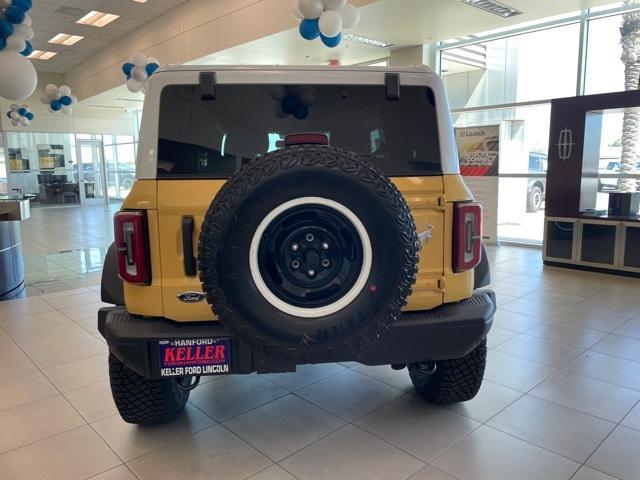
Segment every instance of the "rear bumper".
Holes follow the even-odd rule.
[[[324,362],[354,361],[369,365],[386,365],[459,358],[465,356],[485,338],[490,330],[496,307],[495,294],[490,291],[479,291],[469,299],[453,304],[448,304],[430,311],[405,313],[400,321],[393,324],[383,338],[363,351],[355,352],[350,356],[337,356],[333,358],[325,358]],[[230,338],[232,363],[229,373],[270,373],[295,371],[297,362],[269,355],[240,340],[218,322],[179,323],[161,318],[144,318],[129,315],[124,307],[110,307],[101,309],[98,314],[99,331],[107,341],[110,351],[128,367],[147,378],[160,378],[159,351],[158,341],[164,340],[210,338]]]

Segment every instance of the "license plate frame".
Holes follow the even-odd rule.
[[[230,373],[232,360],[231,342],[229,338],[177,338],[168,340],[161,340],[157,341],[158,351],[159,371],[161,377],[207,376],[212,375],[222,375]]]

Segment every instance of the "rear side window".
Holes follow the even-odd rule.
[[[388,175],[402,176],[417,175],[439,175],[441,171],[434,93],[427,87],[402,86],[399,101],[387,100],[385,85],[244,85],[218,84],[215,101],[202,101],[199,85],[177,85],[165,87],[161,96],[158,155],[158,176],[164,178],[226,178],[233,174],[244,164],[284,146],[286,135],[303,133],[322,133],[328,138],[330,145],[352,151],[369,160]]]

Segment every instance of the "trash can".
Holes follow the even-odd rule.
[[[30,200],[20,196],[14,196],[2,195],[0,199],[0,301],[8,300],[25,296],[25,281],[24,262],[22,250],[21,227],[21,222],[30,218]]]

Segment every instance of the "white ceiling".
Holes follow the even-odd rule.
[[[129,32],[183,3],[188,0],[149,0],[145,3],[138,3],[131,0],[34,0],[31,14],[35,36],[32,42],[35,49],[57,52],[56,56],[46,61],[32,60],[38,71],[56,73],[64,73],[89,57],[95,52],[105,47]],[[102,28],[77,24],[76,21],[92,10],[119,15],[118,19]],[[72,46],[56,45],[47,42],[57,33],[62,33],[85,36],[85,38]]]

